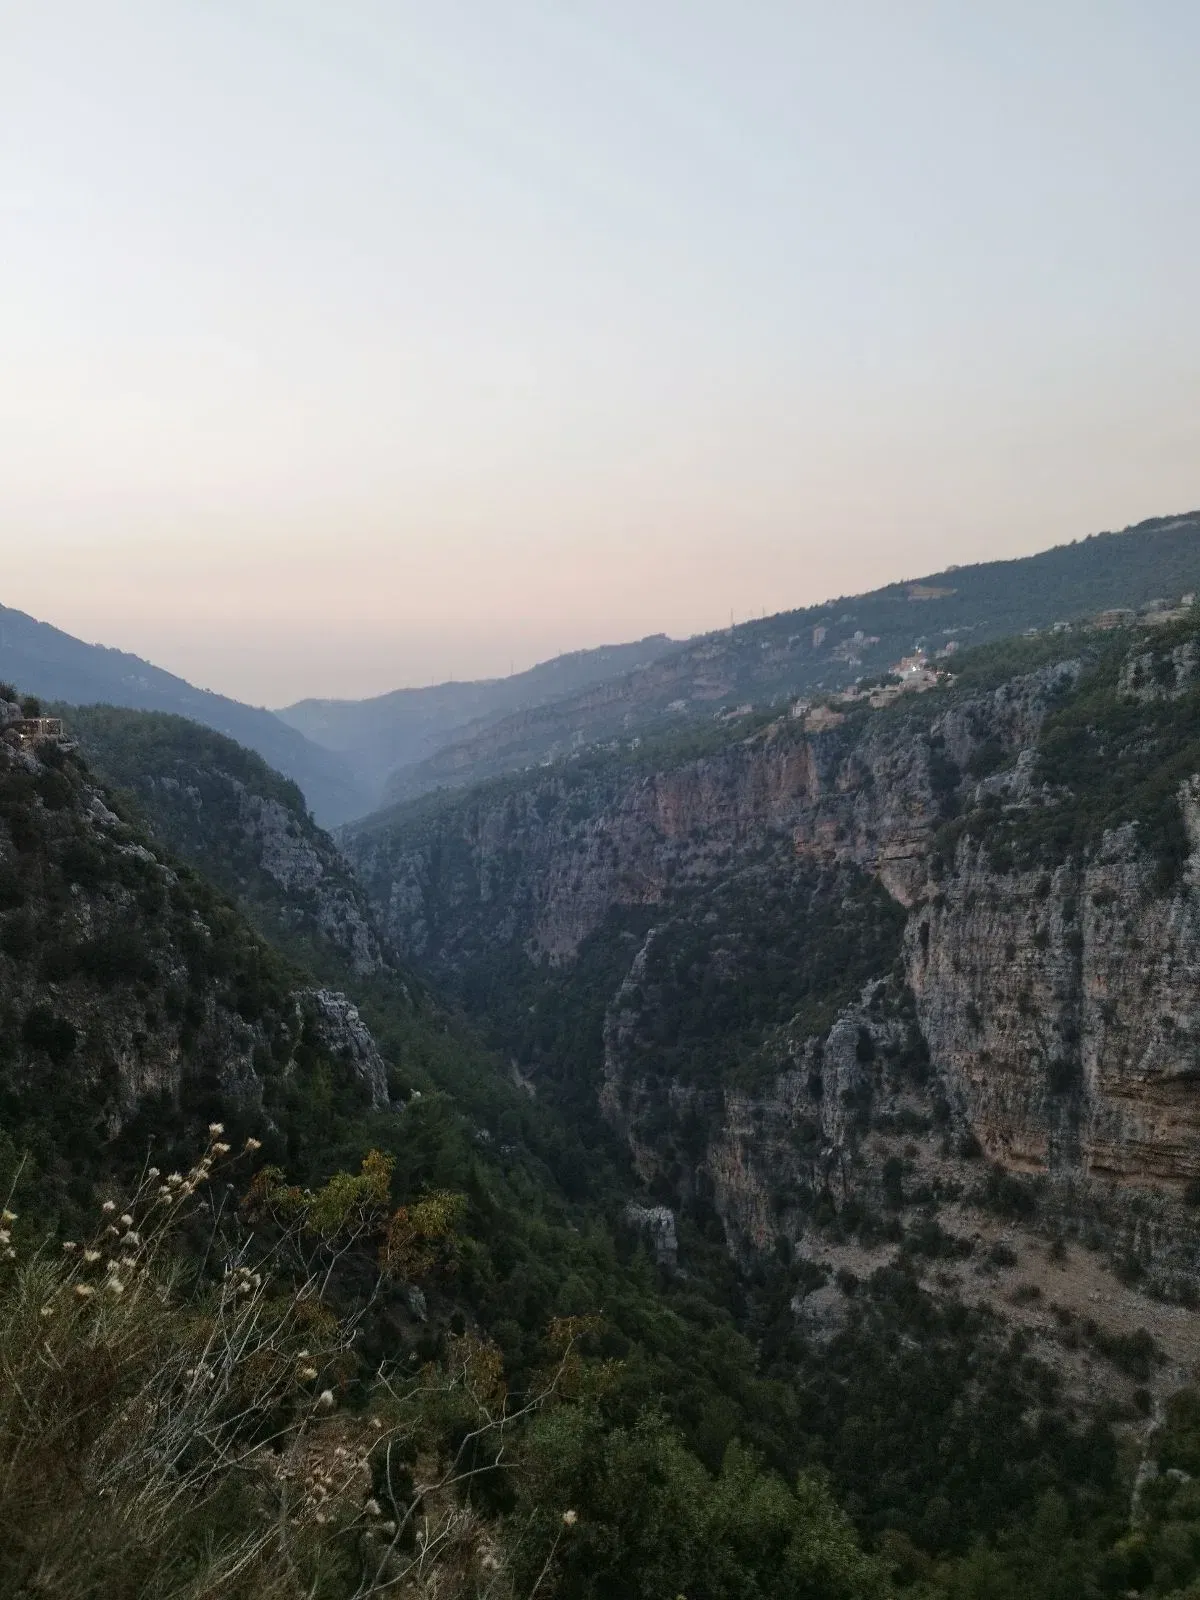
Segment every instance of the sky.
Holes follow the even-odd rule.
[[[0,602],[148,658],[203,685],[264,705],[507,672],[561,651],[665,630],[676,637],[973,560],[1016,554],[1200,504],[1200,96],[1200,7],[1188,0],[903,0],[194,0],[0,0]]]

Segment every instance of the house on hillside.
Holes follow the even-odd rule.
[[[38,716],[22,718],[9,725],[23,746],[33,746],[49,743],[63,744],[66,736],[62,720],[55,717]]]

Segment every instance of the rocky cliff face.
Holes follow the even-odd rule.
[[[452,968],[488,950],[518,941],[533,959],[567,963],[614,906],[657,906],[686,890],[716,881],[764,846],[793,840],[798,851],[860,860],[895,859],[900,883],[914,831],[936,819],[922,752],[849,748],[838,730],[806,740],[784,723],[702,760],[630,777],[617,763],[608,769],[552,772],[518,789],[481,790],[463,802],[389,827],[385,822],[348,832],[344,845],[392,937],[403,949],[439,967]],[[875,761],[884,764],[875,794],[885,805],[867,797]],[[892,782],[900,768],[908,782]]]
[[[1200,966],[1200,905],[1196,893],[1197,856],[1189,857],[1187,878],[1171,896],[1152,892],[1152,869],[1130,826],[1108,832],[1090,862],[1055,870],[996,874],[981,847],[961,845],[953,873],[912,919],[906,942],[906,965],[930,1051],[987,1153],[1010,1167],[1180,1186],[1200,1175],[1200,1014],[1196,1000]]]
[[[157,791],[167,798],[166,805],[192,810],[191,829],[200,831],[206,790],[222,786],[236,808],[237,820],[249,856],[278,893],[278,916],[287,927],[309,931],[332,947],[344,960],[353,974],[360,977],[381,970],[387,963],[369,907],[329,837],[307,824],[302,812],[254,791],[238,778],[216,766],[195,774],[200,783],[165,776],[147,780],[150,804],[160,817],[167,806],[155,803]]]
[[[932,834],[941,820],[946,760],[954,773],[987,740],[1012,753],[1033,739],[1049,704],[1078,675],[1078,663],[1064,663],[1005,686],[916,728],[900,716],[810,735],[786,719],[708,756],[638,773],[616,760],[550,770],[523,783],[486,786],[461,800],[383,816],[345,832],[344,846],[391,936],[402,949],[438,967],[454,967],[488,949],[518,941],[534,960],[568,961],[614,906],[662,904],[681,891],[716,881],[765,847],[780,842],[813,860],[852,861],[878,877],[901,902],[909,905],[924,879]]]
[[[448,977],[477,974],[519,949],[542,985],[562,984],[623,908],[649,909],[654,926],[631,946],[607,999],[600,1101],[657,1200],[703,1188],[733,1236],[759,1248],[782,1232],[802,1233],[812,1193],[835,1182],[879,1187],[859,1159],[873,1125],[920,1127],[941,1142],[944,1165],[969,1143],[1012,1170],[1072,1183],[1152,1187],[1177,1196],[1200,1172],[1200,1016],[1193,999],[1200,962],[1200,811],[1189,750],[1169,743],[1192,685],[1193,638],[1138,643],[1096,690],[1095,660],[1065,659],[970,693],[937,694],[811,735],[789,720],[698,759],[556,768],[352,832],[346,842],[393,940]],[[855,949],[875,952],[874,983],[822,1015],[837,985],[806,989],[790,1018],[764,1001],[751,917],[730,915],[731,885],[762,875],[749,900],[765,908],[784,881],[804,887],[771,939],[797,934],[785,963],[793,975],[854,920],[876,930]],[[1121,757],[1169,774],[1189,836],[1181,872],[1169,887],[1138,816],[1104,827],[1097,778],[1120,743]],[[882,886],[905,926],[893,945],[864,885]],[[1143,739],[1140,706],[1174,695],[1154,744]],[[1091,751],[1075,787],[1061,781],[1062,749]],[[708,1016],[723,1055],[688,1034],[688,1014]],[[1084,667],[1094,711],[1061,728],[1061,709],[1082,705]],[[1012,846],[1030,834],[1048,859],[1017,862]]]

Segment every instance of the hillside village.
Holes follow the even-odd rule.
[[[906,695],[926,693],[948,680],[952,673],[946,664],[960,649],[958,639],[950,638],[932,654],[919,640],[911,654],[902,657],[890,666],[881,679],[858,682],[817,702],[811,697],[797,697],[788,710],[794,720],[802,721],[807,730],[815,733],[836,726],[844,720],[844,710],[866,705],[877,710]],[[1106,632],[1125,627],[1164,627],[1187,617],[1195,606],[1195,592],[1187,592],[1175,600],[1155,598],[1137,607],[1110,607],[1076,623],[1057,621],[1047,629],[1028,628],[1023,637],[1072,632]],[[878,643],[857,634],[846,645]],[[752,706],[738,707],[738,714],[750,713]]]

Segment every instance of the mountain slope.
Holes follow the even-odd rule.
[[[1152,600],[1200,590],[1200,512],[1153,520],[1119,533],[1101,534],[1030,557],[957,568],[723,630],[664,653],[649,666],[545,706],[528,708],[457,739],[414,766],[399,769],[388,782],[385,799],[398,802],[443,786],[459,786],[570,754],[581,747],[703,721],[738,705],[764,706],[795,695],[841,686],[884,671],[919,644],[933,651],[1007,636],[1116,607],[1136,607]]]
[[[282,1154],[289,1111],[312,1077],[336,1084],[347,1115],[385,1106],[388,1100],[388,1066],[344,999],[319,990],[266,943],[226,899],[121,815],[78,757],[52,743],[28,749],[11,733],[19,708],[0,702],[0,1146],[29,1152],[47,1183],[81,1201],[98,1174],[144,1158],[148,1142],[168,1157],[193,1148],[213,1116],[241,1134],[254,1131]]]
[[[0,680],[20,684],[23,691],[51,700],[77,704],[97,703],[175,713],[212,728],[259,752],[270,764],[299,783],[314,814],[331,825],[369,810],[369,801],[349,774],[343,761],[308,740],[271,713],[201,689],[133,655],[84,642],[16,610],[0,607]]]
[[[391,951],[365,894],[331,837],[310,819],[297,787],[238,744],[185,719],[153,713],[91,707],[70,709],[67,725],[91,768],[113,786],[154,839],[227,893],[276,949],[329,992],[348,992],[387,1060],[395,1082],[453,1095],[455,1113],[475,1127],[519,1129],[540,1171],[547,1167],[570,1194],[603,1189],[607,1168],[599,1161],[585,1175],[582,1149],[570,1130],[554,1125],[450,1011]]]
[[[495,719],[517,710],[539,706],[648,664],[675,646],[664,634],[635,642],[568,653],[506,678],[441,684],[423,688],[402,689],[364,700],[309,699],[278,710],[277,716],[314,742],[346,756],[360,780],[381,797],[383,781],[395,768],[419,762],[457,737],[466,736]]]

